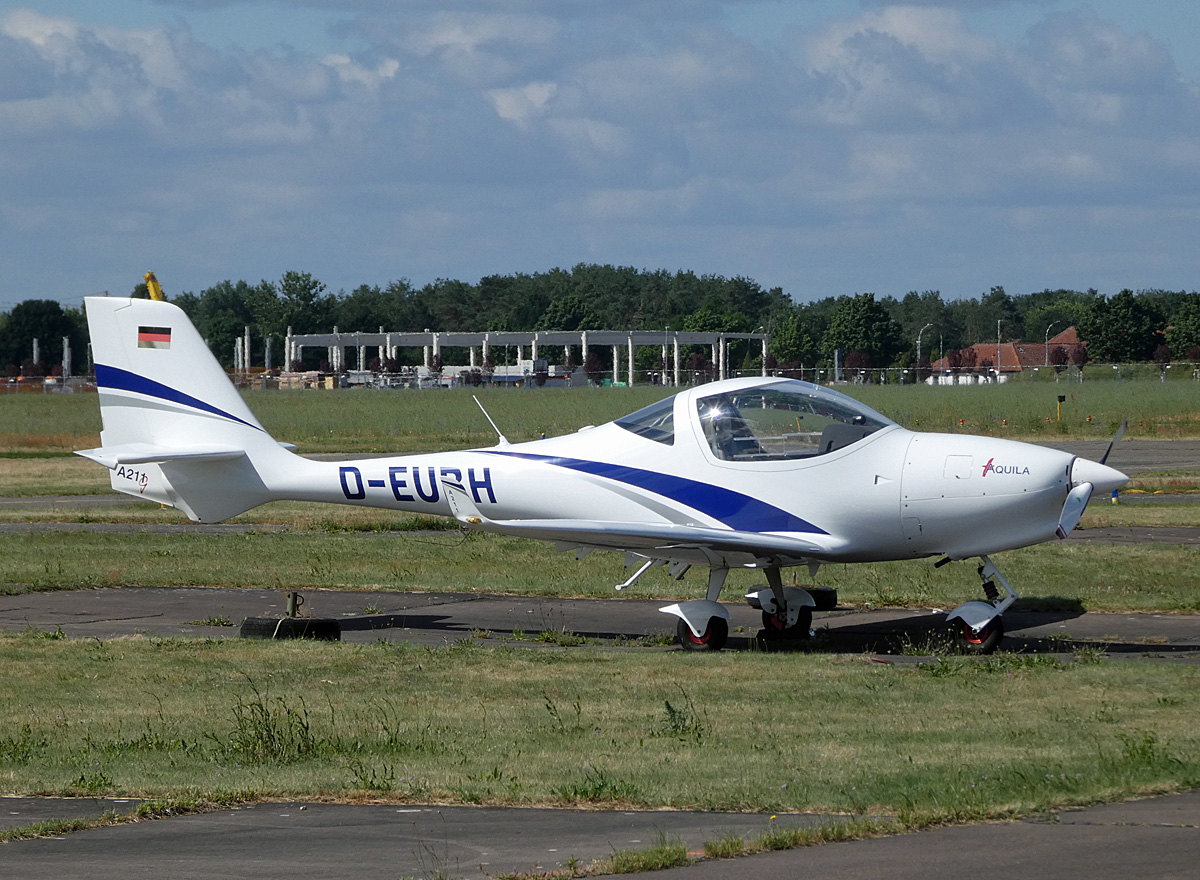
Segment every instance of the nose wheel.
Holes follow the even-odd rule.
[[[983,655],[992,653],[1001,643],[1004,633],[1002,618],[996,617],[976,631],[963,620],[954,621],[957,625],[955,636],[956,645],[963,654]]]
[[[998,647],[1005,635],[1001,615],[1019,598],[1011,586],[986,555],[980,557],[982,562],[978,569],[987,601],[975,601],[966,603],[953,610],[947,617],[955,643],[963,653],[974,655],[990,654]]]

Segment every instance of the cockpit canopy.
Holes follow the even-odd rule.
[[[851,398],[826,388],[792,380],[781,381],[699,396],[695,398],[696,417],[714,456],[724,461],[745,462],[790,460],[822,455],[849,445],[884,427],[894,424],[891,420]],[[674,398],[667,398],[618,420],[616,424],[643,437],[668,445],[674,442]]]

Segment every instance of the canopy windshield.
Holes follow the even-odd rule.
[[[822,387],[794,381],[782,381],[775,384],[716,394],[697,398],[697,412],[704,434],[716,458],[728,461],[771,461],[796,459],[822,455],[853,444],[881,428],[894,424],[891,420],[849,397]]]
[[[615,421],[617,425],[636,434],[666,445],[672,445],[674,441],[673,406],[675,398],[670,396]]]

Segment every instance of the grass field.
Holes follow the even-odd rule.
[[[496,438],[471,396],[476,394],[506,435],[514,442],[573,432],[584,425],[604,423],[668,395],[673,389],[637,385],[633,388],[434,390],[430,391],[246,392],[246,399],[262,423],[278,439],[298,444],[303,452],[392,452],[433,451],[493,444]],[[909,428],[933,431],[962,431],[1023,439],[1109,439],[1122,421],[1130,421],[1128,437],[1166,439],[1200,436],[1200,382],[1128,382],[1055,383],[1017,383],[993,387],[839,386],[845,391]],[[91,394],[47,395],[0,395],[0,453],[44,454],[98,446],[100,425],[97,399]],[[1059,422],[1056,396],[1061,393],[1067,397]]]
[[[650,649],[611,651],[480,647],[469,641],[434,649],[402,645],[296,644],[139,638],[79,643],[32,631],[0,638],[0,791],[9,794],[103,794],[215,800],[271,797],[812,811],[895,817],[904,827],[1015,814],[1200,786],[1200,730],[1194,723],[1200,668],[1172,664],[1104,662],[1093,652],[1066,662],[1043,656],[947,657],[922,667],[881,666],[856,656],[739,653],[700,656]],[[289,526],[234,535],[74,532],[9,533],[0,544],[0,592],[142,585],[474,591],[608,598],[627,575],[619,554],[596,553],[580,561],[538,542],[431,528],[429,521],[354,508],[279,503],[240,516],[238,522]],[[1121,420],[1131,418],[1130,438],[1200,437],[1200,407],[1194,382],[1096,383],[1066,386],[1036,383],[989,388],[852,388],[854,394],[909,427],[1031,438],[1107,439]],[[271,432],[309,452],[409,451],[492,444],[495,438],[467,392],[251,392],[247,400]],[[1004,554],[998,561],[1028,607],[1200,612],[1196,547],[1053,544]],[[0,397],[0,496],[107,493],[107,471],[63,452],[99,444],[96,398],[89,395]],[[666,394],[666,388],[517,391],[483,389],[480,398],[511,440],[559,434],[621,415]],[[837,587],[843,601],[863,606],[950,607],[979,592],[973,566],[919,562],[823,567],[818,580]],[[179,512],[147,505],[1,511],[0,521],[180,523]],[[1083,525],[1200,525],[1200,503],[1091,506]],[[656,568],[628,592],[636,597],[693,598],[704,593],[703,571],[676,582]],[[1200,474],[1155,474],[1138,477],[1140,490],[1196,490]],[[734,572],[725,596],[760,584],[754,572]],[[1055,420],[1055,393],[1068,393],[1061,424]]]
[[[595,553],[577,562],[573,554],[558,554],[544,543],[509,537],[456,531],[379,534],[369,532],[299,533],[254,532],[238,535],[175,535],[76,531],[8,534],[0,544],[0,592],[127,586],[207,586],[273,589],[333,589],[503,593],[534,596],[617,598],[612,586],[628,577],[621,553]],[[1162,544],[1126,546],[1082,544],[1047,544],[1003,554],[996,560],[1022,597],[1022,607],[1047,609],[1082,608],[1092,611],[1200,611],[1200,593],[1195,586],[1195,572],[1200,569],[1200,548]],[[952,607],[976,595],[980,586],[971,562],[934,568],[931,560],[907,562],[824,566],[819,573],[819,583],[837,587],[843,603],[872,607]],[[681,582],[671,579],[663,569],[654,569],[623,595],[664,599],[695,598],[704,594],[707,572],[693,569]],[[764,583],[760,573],[732,571],[725,595],[733,598]]]
[[[138,794],[161,797],[189,793],[352,799],[366,795],[408,800],[476,803],[625,805],[723,810],[829,811],[938,819],[984,818],[1200,784],[1200,733],[1193,710],[1200,697],[1200,669],[1157,664],[1149,677],[1141,664],[1003,656],[980,662],[951,658],[926,667],[885,667],[861,657],[662,654],[652,649],[610,652],[484,648],[464,643],[435,649],[406,646],[145,639],[75,642],[29,635],[0,637],[0,787],[10,793]]]

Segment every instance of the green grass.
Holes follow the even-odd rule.
[[[659,654],[636,652],[545,652],[461,645],[432,649],[408,645],[132,639],[107,642],[42,640],[0,635],[0,789],[11,794],[82,794],[204,799],[228,796],[356,799],[365,796],[426,802],[581,805],[822,812],[946,820],[985,818],[1200,785],[1200,735],[1192,708],[1200,697],[1200,670],[1191,666],[1060,662],[1001,656],[985,664],[963,661],[932,667],[889,667],[845,657],[758,654],[674,655],[668,672]],[[704,735],[670,735],[670,705],[679,707],[681,689],[704,715]]]
[[[1024,439],[1045,440],[1064,439],[1110,439],[1123,421],[1130,422],[1126,436],[1132,439],[1176,439],[1200,435],[1200,407],[1196,382],[1105,382],[1070,384],[1019,382],[998,386],[928,388],[924,386],[843,386],[839,388],[914,430],[970,433]],[[1057,397],[1060,393],[1068,398],[1062,405],[1062,421],[1058,420]]]
[[[621,553],[594,553],[579,561],[540,542],[475,532],[375,534],[354,532],[203,535],[117,534],[77,531],[8,534],[0,544],[0,592],[142,585],[240,587],[277,590],[330,589],[501,593],[538,596],[616,598],[613,586],[628,577]],[[1195,588],[1195,572],[1200,569],[1200,547],[1161,544],[1135,546],[1056,542],[1002,554],[998,562],[1027,607],[1105,611],[1200,611],[1200,595]],[[930,559],[905,562],[824,566],[817,582],[838,588],[841,602],[873,607],[952,607],[980,592],[973,562],[934,568]],[[663,599],[695,598],[705,593],[706,573],[696,569],[677,582],[662,569],[653,569],[621,596]],[[752,571],[732,571],[724,596],[736,597],[761,585],[761,575]],[[538,638],[561,643],[576,637],[551,631]]]
[[[0,394],[0,451],[12,453],[45,452],[65,452],[99,445],[100,421],[98,399],[95,394]]]
[[[607,862],[598,867],[597,873],[613,874],[636,873],[686,866],[691,863],[685,843],[680,840],[670,838],[660,833],[658,841],[653,845],[646,848],[615,850]]]
[[[244,525],[285,526],[294,531],[334,533],[371,533],[455,531],[460,527],[451,518],[393,512],[343,505],[296,502],[273,502],[232,518],[229,522]],[[187,525],[187,517],[178,510],[148,503],[132,504],[125,502],[125,496],[111,494],[111,503],[78,505],[60,497],[33,492],[35,506],[0,508],[0,522],[168,524]],[[1200,527],[1200,493],[1190,492],[1185,500],[1131,503],[1130,499],[1115,505],[1098,498],[1087,509],[1079,527],[1084,529],[1108,526],[1171,526]],[[1155,496],[1150,491],[1129,493],[1147,499],[1166,493],[1178,494],[1174,488],[1166,487]],[[4,483],[5,464],[0,461],[0,488]],[[1133,485],[1146,484],[1141,479],[1134,479]],[[1172,478],[1171,483],[1177,483],[1184,478]]]
[[[0,829],[0,843],[47,837],[56,837],[67,833],[94,828],[221,810],[252,800],[250,796],[240,793],[221,793],[211,800],[201,799],[193,795],[164,799],[151,799],[141,802],[134,811],[126,813],[108,811],[96,817],[69,819],[51,819],[25,826],[4,829]]]
[[[108,469],[80,457],[63,453],[50,457],[27,458],[23,457],[0,457],[0,496],[83,495],[111,493],[111,488]]]
[[[707,841],[704,845],[704,858],[709,859],[726,859],[749,854],[836,842],[861,839],[922,829],[929,826],[929,817],[922,818],[912,817],[906,822],[895,819],[881,819],[858,818],[810,827],[785,826],[776,824],[774,815],[767,831],[751,840],[746,840],[735,834]]]
[[[658,652],[550,652],[475,646],[469,639],[449,647],[149,639],[72,642],[58,632],[0,636],[0,789],[7,793],[149,796],[145,817],[247,799],[277,797],[833,812],[857,816],[842,826],[810,830],[773,827],[758,840],[714,844],[716,856],[919,828],[935,823],[1001,817],[1200,786],[1200,737],[1191,708],[1200,696],[1200,671],[1188,666],[1104,663],[1096,652],[1077,651],[1075,662],[1003,655],[983,661],[950,658],[919,668],[889,667],[827,654],[672,656],[668,670]],[[453,531],[429,534],[432,521],[350,508],[278,503],[237,518],[244,523],[286,523],[293,531],[229,536],[73,533],[9,534],[0,545],[0,591],[140,584],[506,592],[553,596],[613,596],[612,585],[626,578],[620,555],[596,553],[579,562],[538,542]],[[1105,439],[1128,417],[1131,438],[1200,437],[1193,382],[1087,382],[1080,386],[1035,382],[991,388],[847,388],[849,392],[910,427],[1039,439]],[[494,436],[467,393],[248,393],[248,401],[270,431],[307,451],[417,451],[492,444]],[[1004,554],[999,563],[1029,607],[1198,611],[1196,547],[1057,544]],[[0,396],[0,495],[93,494],[108,491],[107,471],[86,461],[45,455],[99,444],[96,399],[88,395]],[[621,415],[672,390],[647,388],[481,392],[481,400],[511,440],[559,434]],[[824,567],[818,580],[837,587],[843,600],[865,606],[950,607],[979,592],[973,566],[920,562]],[[1093,505],[1084,524],[1197,524],[1199,505]],[[179,512],[148,506],[5,513],[5,520],[182,522]],[[629,591],[634,597],[695,598],[705,590],[701,571],[678,583],[656,568]],[[639,871],[660,857],[677,864],[679,846],[664,841],[644,852],[614,854]],[[1197,488],[1195,474],[1146,476],[1146,490]],[[754,573],[734,572],[725,596],[759,585]],[[580,637],[553,629],[523,637],[567,645]],[[56,825],[10,832],[5,839],[73,830]],[[1062,424],[1053,420],[1056,393],[1070,394]],[[618,870],[606,862],[585,872]]]
[[[672,388],[637,386],[630,388],[544,389],[529,390],[491,389],[427,391],[245,392],[248,404],[275,438],[299,444],[301,452],[343,451],[404,453],[493,445],[496,436],[471,397],[478,396],[502,430],[513,442],[570,433],[587,424],[602,424],[674,392]],[[909,428],[930,431],[965,431],[1026,439],[1108,439],[1122,421],[1129,420],[1129,438],[1200,437],[1200,407],[1197,403],[1197,384],[1189,381],[1090,381],[1079,384],[1018,382],[996,387],[838,386]],[[100,421],[97,398],[91,394],[0,395],[0,452],[19,453],[65,452],[99,445]],[[1057,394],[1067,395],[1062,421],[1057,421]]]
[[[1088,507],[1079,527],[1084,529],[1107,527],[1200,527],[1200,495],[1195,495],[1186,502],[1158,503],[1149,502],[1131,503],[1127,500],[1114,505],[1100,499]]]
[[[718,838],[706,840],[704,844],[704,853],[706,858],[713,859],[730,858],[744,854],[747,850],[747,843],[741,836],[735,833],[730,833]]]

